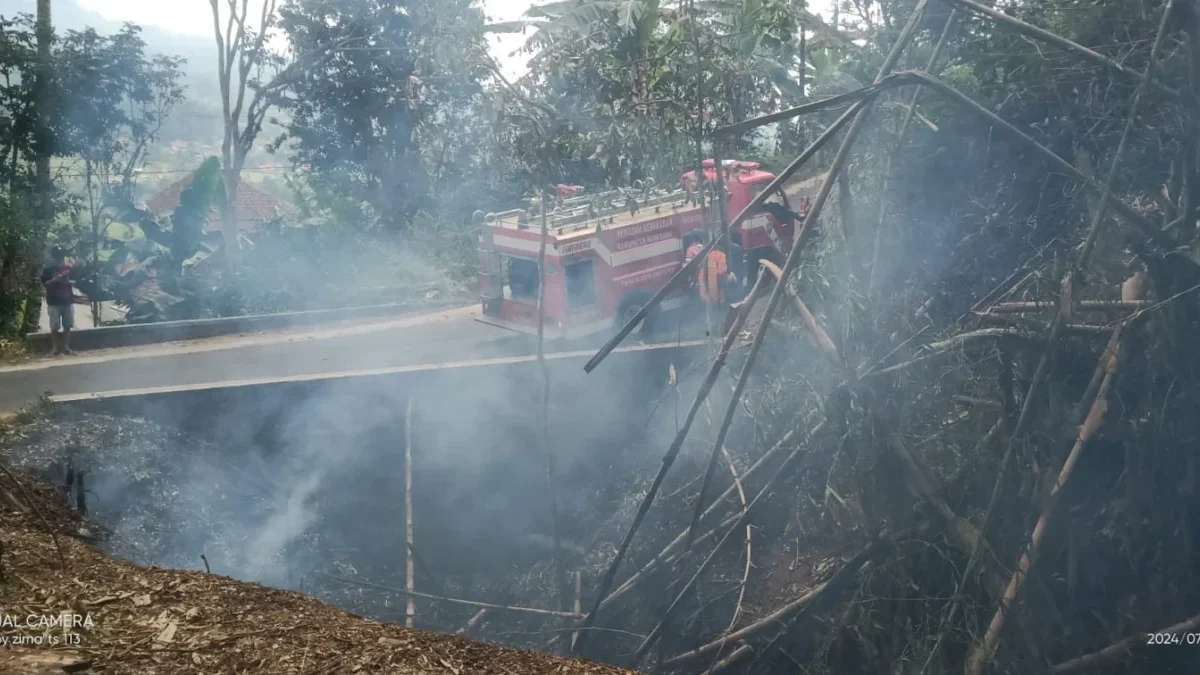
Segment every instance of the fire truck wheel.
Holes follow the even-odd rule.
[[[639,289],[629,292],[620,302],[616,316],[616,324],[614,329],[618,330],[634,318],[639,311],[649,303],[653,296],[649,291]],[[640,333],[644,335],[652,334],[656,311],[652,312],[644,318],[639,327]]]

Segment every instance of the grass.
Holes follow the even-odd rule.
[[[32,354],[23,340],[15,339],[0,339],[0,363],[15,363],[25,361],[32,357]]]
[[[45,416],[50,411],[50,398],[46,395],[42,395],[38,400],[25,406],[18,412],[9,414],[0,412],[0,437],[12,432]]]

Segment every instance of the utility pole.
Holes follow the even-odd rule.
[[[35,211],[36,227],[35,244],[30,252],[36,258],[30,261],[32,270],[31,282],[40,267],[40,258],[44,253],[45,240],[53,224],[52,185],[50,175],[50,162],[52,151],[49,126],[50,82],[52,71],[51,45],[53,38],[51,15],[51,0],[37,0],[35,33],[37,56],[34,94],[36,111],[34,143],[35,163]],[[22,333],[36,332],[40,326],[41,308],[43,293],[41,284],[31,283],[23,314]]]

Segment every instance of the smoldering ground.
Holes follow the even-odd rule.
[[[583,375],[580,360],[548,361],[552,384],[548,439],[542,435],[541,378],[536,364],[454,369],[402,376],[348,378],[342,381],[193,392],[187,396],[59,409],[25,429],[6,451],[16,465],[62,484],[67,468],[83,475],[90,518],[111,532],[99,544],[106,551],[138,563],[192,569],[211,568],[211,572],[271,585],[314,591],[320,574],[403,587],[405,539],[404,486],[405,408],[412,398],[414,547],[424,568],[418,573],[425,588],[454,588],[479,600],[550,605],[551,589],[534,598],[517,577],[550,561],[554,549],[547,488],[546,448],[552,448],[558,458],[554,486],[560,513],[564,552],[575,568],[596,554],[599,538],[618,540],[675,427],[668,367],[687,373],[691,352],[616,354],[593,375]],[[354,607],[380,617],[396,619],[388,607]],[[684,379],[679,398],[686,407],[692,379]]]

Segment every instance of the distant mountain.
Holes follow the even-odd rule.
[[[180,34],[155,27],[142,25],[142,35],[149,56],[164,54],[181,56],[185,59],[183,84],[187,87],[185,101],[178,107],[161,132],[160,145],[166,145],[174,141],[194,143],[213,143],[219,147],[222,131],[216,49],[214,39]],[[105,19],[102,15],[82,7],[74,0],[54,0],[52,18],[55,30],[58,34],[91,27],[103,34],[115,33],[121,29],[122,22]],[[0,0],[0,16],[12,17],[22,13],[35,13],[35,0]],[[263,142],[270,140],[279,133],[279,129],[268,123],[259,139]]]
[[[216,95],[219,90],[217,77],[216,52],[214,39],[173,33],[156,27],[142,25],[142,36],[146,43],[148,54],[171,54],[184,57],[187,61],[185,71],[190,98],[208,98]],[[101,33],[110,34],[120,30],[122,22],[108,20],[96,12],[80,7],[75,0],[55,0],[52,11],[52,18],[55,30],[60,34],[68,30],[80,30],[90,26]],[[0,0],[0,15],[10,17],[23,13],[33,14],[35,10],[34,0]]]

